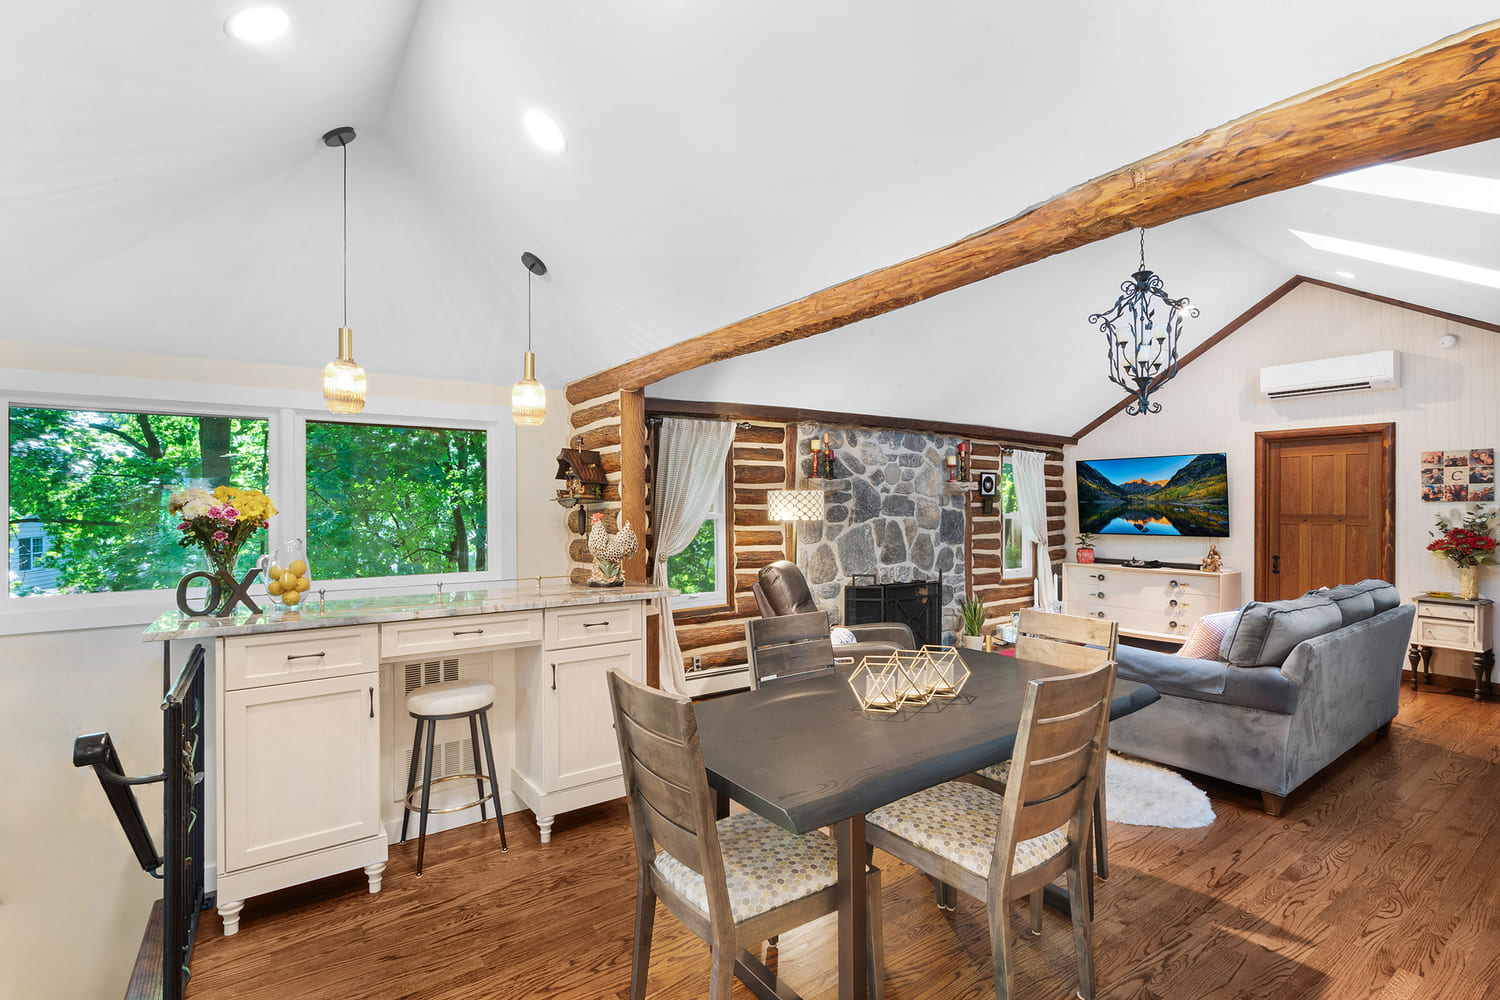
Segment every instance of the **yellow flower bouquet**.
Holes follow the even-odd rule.
[[[267,527],[269,518],[278,513],[270,497],[258,490],[221,486],[211,492],[197,488],[185,488],[169,497],[169,512],[180,517],[178,545],[201,547],[220,576],[233,580],[238,551],[256,532]]]

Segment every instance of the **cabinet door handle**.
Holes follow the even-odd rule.
[[[1174,620],[1170,620],[1168,624],[1169,624],[1169,628],[1175,629],[1179,627],[1178,622]]]
[[[375,718],[373,702],[374,692],[374,688],[372,685],[369,689],[370,706],[369,715],[371,719]]]
[[[475,628],[477,629],[459,630],[455,630],[452,632],[453,636],[457,636],[473,634],[483,634],[484,630],[483,628]]]
[[[588,628],[608,626],[609,622],[607,621],[602,621],[598,622],[586,622],[582,623],[583,627]]]
[[[1179,587],[1180,585],[1178,581],[1174,579],[1169,582],[1169,587],[1174,589]]]
[[[301,654],[288,654],[286,658],[288,661],[305,658],[320,658],[326,655],[324,651],[318,651],[320,652]]]
[[[556,676],[557,668],[555,663],[551,663],[552,677],[551,689],[555,691],[557,689]]]
[[[1279,554],[1272,555],[1272,574],[1280,574],[1279,563]]]
[[[1169,606],[1174,608],[1178,607],[1179,602],[1175,599],[1169,600]]]

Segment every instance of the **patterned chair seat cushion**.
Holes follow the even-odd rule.
[[[1003,802],[1002,797],[977,785],[961,782],[948,782],[916,793],[867,814],[867,822],[888,831],[985,879],[989,876]],[[1066,827],[1018,843],[1011,870],[1015,874],[1034,868],[1061,853],[1067,846]]]
[[[717,825],[733,920],[737,923],[815,893],[837,883],[837,847],[831,838],[821,833],[794,835],[754,813],[744,812],[718,821]],[[706,886],[702,875],[663,850],[653,862],[659,875],[698,909],[708,913]]]
[[[976,772],[978,775],[1003,786],[1007,783],[1010,774],[1012,761],[1008,759],[1000,763],[983,768]]]

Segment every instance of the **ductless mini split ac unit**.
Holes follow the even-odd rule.
[[[1271,399],[1277,399],[1400,387],[1399,353],[1392,349],[1364,354],[1331,358],[1262,368],[1260,374],[1262,394]]]

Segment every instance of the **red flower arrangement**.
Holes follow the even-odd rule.
[[[1495,511],[1482,511],[1476,507],[1464,515],[1462,523],[1455,525],[1442,516],[1437,521],[1438,532],[1429,532],[1435,536],[1426,549],[1454,562],[1458,567],[1472,567],[1493,560],[1497,541],[1491,535],[1491,520]]]

